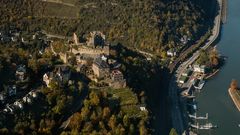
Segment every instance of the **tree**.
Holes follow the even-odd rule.
[[[197,59],[197,63],[201,65],[205,65],[209,62],[209,58],[207,52],[203,50],[200,50],[200,55],[198,61]]]
[[[117,121],[116,116],[114,115],[112,115],[108,123],[108,125],[112,130],[116,127]]]
[[[83,129],[82,129],[84,133],[90,134],[89,133],[93,130],[93,126],[91,122],[86,122],[84,125]]]
[[[110,116],[111,112],[109,107],[104,107],[103,112],[103,119],[108,119]]]
[[[143,125],[141,125],[139,129],[139,131],[140,135],[147,135],[147,130],[145,126]]]
[[[91,104],[97,106],[99,104],[100,100],[97,94],[98,93],[92,92],[90,94],[90,100]]]
[[[89,119],[89,115],[90,111],[87,107],[83,107],[81,110],[81,116],[83,119],[83,120],[87,121]]]
[[[134,124],[130,124],[129,130],[129,134],[132,135],[133,135],[135,131],[135,127]]]
[[[92,122],[92,123],[96,124],[97,123],[97,119],[98,119],[95,111],[93,111],[90,117],[90,118]]]
[[[128,127],[130,123],[129,116],[128,115],[124,115],[123,119],[123,123],[125,127]]]
[[[219,64],[219,59],[215,57],[213,58],[211,58],[211,63],[212,67],[217,67]]]
[[[36,59],[32,59],[28,60],[28,66],[36,73],[38,73],[39,69],[39,65]]]
[[[217,67],[219,64],[219,54],[217,50],[216,49],[215,47],[214,49],[209,52],[209,57],[212,67]]]
[[[72,129],[76,129],[77,130],[81,127],[82,119],[81,113],[77,112],[78,113],[75,113],[71,119],[70,124],[69,122],[69,127]]]

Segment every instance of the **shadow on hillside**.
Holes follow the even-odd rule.
[[[134,92],[139,95],[143,90],[146,97],[146,101],[147,107],[150,113],[150,121],[149,128],[151,129],[152,133],[157,135],[164,134],[168,134],[171,127],[170,123],[168,95],[168,89],[169,79],[171,76],[168,69],[162,67],[159,63],[159,59],[152,59],[152,61],[147,61],[143,55],[136,52],[125,47],[120,44],[113,47],[118,53],[115,58],[127,68],[122,70],[127,80],[128,86],[133,89]],[[138,96],[140,101],[141,101],[140,95]]]

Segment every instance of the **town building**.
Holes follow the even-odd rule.
[[[4,86],[5,90],[5,91],[7,94],[7,96],[15,96],[17,92],[17,88],[16,85],[10,85],[8,86]]]
[[[111,75],[111,80],[112,80],[110,84],[111,87],[119,89],[117,88],[125,88],[126,86],[126,80],[125,80],[123,75],[121,71],[117,70],[114,70],[112,71],[110,77]]]
[[[17,108],[22,109],[23,109],[23,103],[20,101],[15,101],[14,104]]]
[[[33,103],[32,102],[32,97],[28,95],[27,95],[23,97],[23,102],[29,104]]]
[[[31,91],[27,94],[33,98],[37,98],[38,97],[38,93],[34,90]]]
[[[43,76],[43,80],[47,86],[47,87],[51,87],[49,85],[51,81],[55,81],[56,82],[60,85],[64,85],[64,84],[68,83],[68,82],[70,79],[71,75],[71,71],[69,67],[65,65],[60,65],[56,66],[54,71],[52,72],[45,73]]]
[[[146,112],[148,111],[146,107],[146,105],[140,105],[139,107],[141,111]]]
[[[13,113],[15,110],[16,109],[14,105],[7,105],[5,109],[2,111],[7,112]]]
[[[187,41],[190,41],[190,37],[189,39],[187,35],[185,35],[181,38],[181,42],[185,45],[189,42]]]
[[[24,81],[26,78],[26,72],[27,74],[26,70],[26,66],[24,65],[19,65],[17,68],[15,75],[17,79],[17,80],[22,81]]]

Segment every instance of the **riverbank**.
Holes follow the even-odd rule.
[[[182,102],[182,98],[179,96],[178,91],[179,93],[179,88],[177,84],[176,83],[177,78],[179,78],[185,69],[194,62],[195,62],[198,57],[199,57],[200,53],[198,50],[193,50],[195,51],[190,58],[189,58],[188,53],[183,54],[185,57],[185,55],[188,56],[188,57],[184,58],[183,56],[178,58],[177,60],[170,65],[169,66],[170,73],[174,73],[175,75],[176,76],[173,75],[171,80],[169,84],[169,98],[171,105],[171,111],[172,127],[175,128],[178,134],[182,134],[184,131],[188,129],[188,121],[186,115],[187,117],[187,113],[183,111],[184,109],[180,106],[182,105],[186,105],[186,104]],[[212,30],[211,31],[212,33],[208,39],[208,41],[203,45],[202,45],[201,49],[205,50],[209,48],[216,40],[219,36],[221,27],[222,5],[222,0],[218,0],[219,6],[218,15],[215,17],[214,22],[214,26]],[[187,60],[185,59],[188,58],[190,59]]]
[[[238,110],[239,112],[240,110],[240,92],[238,90],[234,90],[230,88],[228,90],[229,94],[233,101]]]

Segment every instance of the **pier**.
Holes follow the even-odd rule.
[[[189,117],[197,120],[207,120],[208,118],[208,114],[207,112],[205,117],[203,117],[197,116],[196,113],[194,115],[190,115],[189,113]]]

